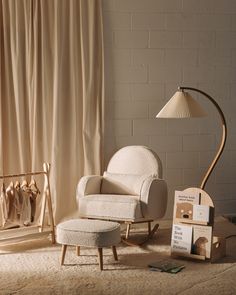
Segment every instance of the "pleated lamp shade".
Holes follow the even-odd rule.
[[[188,92],[183,91],[179,90],[181,91],[177,91],[174,95],[161,110],[156,116],[156,118],[184,118],[199,117],[203,117],[207,116],[206,112],[203,109],[198,103]]]

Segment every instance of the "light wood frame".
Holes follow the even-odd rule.
[[[98,258],[99,268],[102,272],[103,268],[103,249],[104,248],[101,247],[97,248]],[[61,257],[60,264],[63,265],[64,265],[65,258],[67,247],[68,245],[63,244],[62,247],[61,253]],[[112,245],[114,246],[111,246],[113,254],[115,261],[118,261],[118,257],[116,249],[116,246]],[[80,246],[76,246],[76,255],[79,256],[80,256]]]
[[[211,197],[207,194],[207,192],[202,189],[198,188],[195,188],[191,187],[193,188],[188,188],[183,191],[183,193],[190,194],[200,194],[200,203],[201,205],[205,205],[210,207],[210,219],[208,223],[206,222],[200,222],[196,221],[177,218],[175,216],[175,211],[174,209],[173,220],[173,224],[185,224],[194,225],[192,224],[199,225],[203,225],[212,227],[212,231],[210,245],[211,250],[210,257],[209,259],[206,258],[205,256],[193,254],[189,254],[177,253],[172,252],[171,255],[172,256],[176,257],[181,256],[199,260],[210,260],[212,262],[213,262],[222,257],[225,256],[225,239],[221,237],[217,237],[213,236],[214,220],[214,204]]]
[[[227,137],[227,129],[226,120],[224,114],[222,110],[218,104],[210,95],[205,92],[201,90],[196,88],[190,87],[180,86],[182,87],[178,87],[178,89],[183,91],[185,90],[189,90],[194,91],[200,93],[204,96],[214,105],[217,110],[221,120],[222,124],[222,136],[220,145],[218,150],[204,177],[200,185],[200,189],[204,190],[206,184],[211,174],[221,155],[224,149]]]
[[[151,229],[151,223],[155,221],[151,219],[142,219],[133,221],[131,220],[104,219],[101,219],[107,221],[117,222],[121,224],[126,224],[126,231],[125,236],[121,238],[121,241],[129,246],[140,246],[144,244],[150,240],[154,235],[158,229],[159,228],[159,224],[157,222]],[[130,236],[131,225],[135,224],[139,224],[142,223],[147,223],[147,227],[148,233],[140,242],[137,242],[129,238]],[[85,219],[92,219],[94,220],[96,218],[89,217],[85,217],[81,216],[80,218]]]
[[[151,224],[154,220],[149,219],[147,220],[127,221],[124,221],[125,224],[127,224],[125,238],[122,238],[122,242],[130,246],[140,246],[144,244],[150,240],[152,238],[159,227],[159,224],[155,224],[153,228],[151,230]],[[144,238],[138,243],[129,239],[130,231],[132,223],[133,224],[138,224],[140,223],[147,223],[147,227],[148,232],[147,236]],[[118,222],[120,222],[119,220]]]
[[[44,176],[44,190],[39,220],[39,225],[33,225],[25,227],[21,227],[14,229],[8,229],[0,230],[0,243],[8,244],[9,243],[17,243],[17,242],[51,235],[51,240],[53,245],[55,242],[55,233],[53,213],[52,206],[51,194],[49,177],[50,169],[50,163],[43,163],[43,171],[30,172],[26,173],[13,174],[5,175],[1,175],[0,177],[4,182],[4,179],[28,176],[40,175]],[[48,209],[48,214],[50,226],[45,229],[45,216],[46,206]]]

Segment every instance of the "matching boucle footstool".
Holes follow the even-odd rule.
[[[67,245],[71,245],[76,246],[77,255],[80,255],[80,246],[92,247],[96,247],[98,249],[98,253],[100,269],[101,271],[103,268],[103,258],[102,251],[103,247],[112,247],[112,249],[115,260],[118,260],[116,249],[116,245],[120,242],[120,224],[115,222],[105,221],[100,220],[78,219],[72,219],[58,224],[57,229],[57,233],[56,237],[58,243],[62,244],[61,266],[64,264],[65,255],[67,247]]]

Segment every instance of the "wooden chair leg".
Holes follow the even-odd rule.
[[[99,265],[101,272],[103,269],[103,249],[102,248],[98,248],[98,255],[99,261]]]
[[[130,223],[127,224],[126,235],[126,239],[130,238],[129,237],[129,235],[131,224]]]
[[[80,246],[76,246],[76,252],[77,256],[80,256]]]
[[[115,260],[118,261],[117,251],[116,250],[116,246],[112,246],[113,255]]]
[[[67,247],[67,245],[62,245],[61,259],[61,265],[65,264],[64,263],[65,256]]]
[[[148,233],[150,236],[151,232],[151,221],[148,221]]]
[[[140,246],[142,245],[152,238],[157,230],[159,226],[159,224],[155,224],[153,228],[150,233],[151,234],[146,235],[148,236],[140,242],[138,243],[134,241],[125,239],[122,238],[122,240],[121,238],[122,242],[130,246]]]

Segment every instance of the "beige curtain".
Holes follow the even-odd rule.
[[[0,52],[1,56],[0,73],[0,140],[0,174],[13,173],[24,171],[41,170],[44,161],[51,163],[51,185],[54,213],[56,222],[75,213],[77,207],[75,197],[76,186],[80,176],[88,174],[100,174],[102,169],[103,155],[102,157],[104,82],[102,21],[100,0],[0,0]]]

